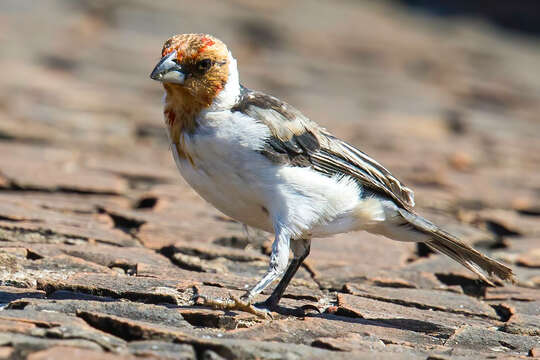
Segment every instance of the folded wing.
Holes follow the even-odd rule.
[[[314,169],[329,176],[340,175],[345,175],[353,177],[363,186],[377,192],[382,193],[390,197],[406,209],[412,209],[414,202],[413,192],[392,175],[387,169],[366,154],[347,143],[333,136],[314,122],[302,115],[298,110],[274,97],[242,87],[242,93],[240,101],[232,110],[241,112],[268,126],[272,134],[260,152],[273,162],[297,166],[310,166]]]

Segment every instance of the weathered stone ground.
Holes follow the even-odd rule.
[[[126,359],[137,358],[210,359],[232,358],[291,359],[506,359],[540,355],[540,41],[499,31],[485,24],[461,18],[446,22],[374,2],[283,1],[254,5],[249,1],[217,2],[206,1],[7,1],[0,2],[0,304],[0,358],[57,359]],[[210,32],[228,42],[238,60],[245,85],[288,99],[306,114],[375,157],[416,190],[418,210],[492,256],[512,265],[520,281],[516,286],[486,287],[465,269],[414,244],[399,243],[361,232],[315,241],[310,257],[284,296],[283,307],[305,309],[306,317],[276,316],[274,320],[262,320],[248,313],[218,311],[196,305],[193,295],[236,296],[259,278],[266,268],[271,237],[252,231],[248,240],[241,227],[203,202],[179,177],[170,156],[161,120],[161,87],[148,79],[163,42],[173,32]]]

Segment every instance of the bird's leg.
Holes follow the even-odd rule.
[[[268,299],[264,302],[264,306],[270,310],[275,309],[277,306],[282,296],[289,283],[305,259],[306,259],[310,252],[311,239],[300,239],[292,241],[291,248],[293,252],[293,258],[283,277],[277,286]]]
[[[262,317],[267,317],[267,312],[261,309],[255,308],[252,304],[254,297],[263,291],[267,286],[284,273],[287,266],[289,253],[290,241],[290,236],[283,232],[277,232],[272,248],[269,267],[265,275],[253,288],[248,291],[240,298],[232,296],[228,299],[210,299],[201,296],[205,305],[225,310],[238,310],[247,311]]]

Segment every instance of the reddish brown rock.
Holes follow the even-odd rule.
[[[179,344],[160,341],[154,341],[150,340],[148,341],[133,341],[129,343],[128,348],[131,353],[139,357],[155,356],[161,359],[168,359],[193,360],[197,359],[197,356],[193,346],[186,344]]]
[[[540,268],[540,248],[536,248],[531,250],[526,253],[521,254],[517,259],[516,263],[518,265],[533,268]]]
[[[14,348],[7,346],[0,346],[0,359],[9,359],[12,355],[14,351]]]
[[[77,339],[81,339],[98,345],[102,348],[111,351],[119,351],[125,347],[125,342],[117,337],[97,330],[93,327],[89,326],[86,322],[79,318],[59,313],[51,312],[11,310],[4,310],[0,316],[0,320],[5,328],[9,330],[6,334],[10,332],[21,335],[18,340],[23,340],[22,336],[27,336],[43,339],[60,339],[64,340]],[[17,339],[10,343],[16,345]]]
[[[48,349],[35,352],[28,356],[28,360],[37,360],[68,359],[91,360],[131,360],[136,358],[134,356],[126,355],[117,355],[103,352],[77,348],[73,347],[56,346]]]
[[[37,146],[6,144],[0,144],[0,152],[12,154],[8,157],[0,157],[0,167],[7,180],[17,187],[50,191],[65,190],[95,193],[117,194],[125,192],[128,183],[123,179],[105,172],[92,171],[81,165],[77,158],[77,154],[70,151],[49,147],[45,149]],[[19,160],[25,158],[24,162]]]
[[[526,355],[529,350],[537,344],[537,340],[535,337],[515,335],[497,331],[472,327],[468,326],[464,326],[459,330],[445,342],[445,346],[455,346],[459,344],[460,347],[475,349],[481,351],[489,350],[503,352],[517,352]]]
[[[514,286],[507,286],[503,287],[493,287],[487,288],[485,298],[487,300],[514,300],[528,302],[536,301],[540,301],[540,289],[525,288]]]
[[[364,286],[346,285],[346,290],[355,295],[383,301],[417,307],[423,309],[431,309],[441,311],[445,311],[458,314],[474,315],[489,318],[498,319],[494,310],[488,305],[466,295],[434,290],[416,289],[405,289],[379,288]]]
[[[316,347],[340,351],[348,351],[348,352],[357,350],[370,351],[382,351],[387,346],[381,340],[373,336],[367,335],[363,336],[359,334],[354,333],[341,338],[327,337],[319,338],[312,342],[311,345]]]
[[[435,311],[431,308],[426,309],[422,309],[412,304],[399,305],[388,301],[381,301],[363,297],[345,294],[338,294],[338,307],[334,313],[346,316],[377,320],[385,323],[398,325],[402,328],[407,328],[411,330],[428,334],[437,334],[442,337],[451,335],[455,329],[466,324],[471,325],[487,327],[496,326],[501,323],[490,319],[475,318],[467,314],[458,314],[443,310]]]
[[[104,275],[88,273],[82,273],[71,276],[64,280],[40,279],[38,282],[37,287],[44,290],[49,294],[55,291],[62,290],[67,290],[100,296],[104,296],[118,298],[125,298],[136,301],[140,301],[156,303],[162,302],[175,304],[187,302],[189,303],[193,294],[192,289],[198,282],[187,279],[158,279],[138,277],[133,277],[125,275]]]

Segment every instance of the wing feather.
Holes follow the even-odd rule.
[[[268,126],[272,134],[261,153],[272,161],[295,166],[310,166],[314,169],[329,176],[340,175],[347,175],[352,177],[364,186],[377,192],[385,194],[396,201],[403,207],[407,209],[414,207],[414,196],[412,190],[405,186],[384,167],[366,154],[353,146],[333,136],[314,122],[308,119],[292,106],[264,93],[256,92],[243,87],[241,98],[232,111],[239,111]]]

